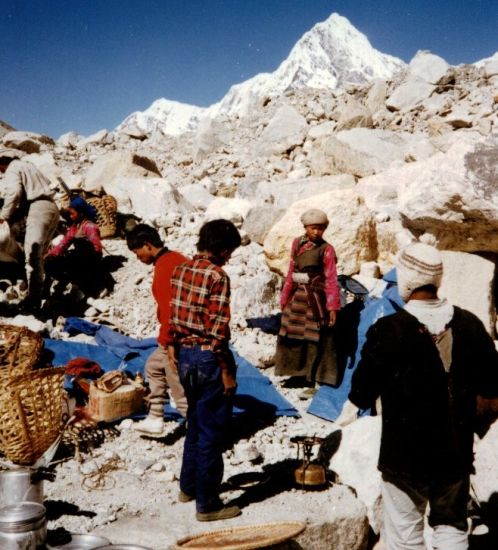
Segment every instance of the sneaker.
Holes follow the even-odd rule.
[[[227,506],[229,507],[224,507],[219,510],[210,512],[196,512],[196,519],[199,521],[214,521],[233,518],[241,514],[241,509],[237,506]]]
[[[180,490],[178,496],[178,501],[182,503],[186,503],[191,501],[195,499],[196,498]]]
[[[164,427],[164,422],[163,418],[159,417],[147,416],[144,420],[140,421],[134,425],[134,430],[138,431],[145,434],[152,435],[159,435],[163,433]]]

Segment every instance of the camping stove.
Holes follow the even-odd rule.
[[[312,463],[313,447],[316,445],[321,445],[323,442],[323,438],[315,436],[296,436],[291,438],[291,442],[297,444],[297,458],[302,460],[302,464],[294,472],[296,483],[304,489],[321,487],[326,484],[326,471],[324,466],[316,461]]]

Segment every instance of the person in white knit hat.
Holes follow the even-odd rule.
[[[382,490],[384,517],[382,536],[388,550],[424,549],[423,529],[425,509],[430,506],[429,523],[433,528],[433,547],[439,550],[463,550],[468,548],[467,523],[467,507],[469,492],[469,478],[473,465],[473,433],[477,417],[478,403],[489,403],[496,409],[498,394],[498,355],[493,341],[478,318],[471,313],[452,305],[437,296],[443,273],[442,259],[438,249],[426,244],[414,243],[403,249],[397,257],[398,290],[406,305],[397,312],[380,319],[369,329],[358,367],[353,376],[349,400],[337,422],[344,425],[355,419],[357,408],[365,409],[373,407],[379,395],[382,403],[382,433],[378,467],[382,474]]]

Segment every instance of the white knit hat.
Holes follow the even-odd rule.
[[[442,280],[443,268],[441,253],[434,247],[423,243],[418,242],[409,245],[398,253],[396,264],[398,287],[398,292],[403,301],[407,302],[414,290],[426,285],[432,285],[439,289]]]
[[[317,209],[309,209],[303,213],[300,219],[304,226],[317,224],[318,225],[328,225],[329,223],[326,213],[321,210]]]

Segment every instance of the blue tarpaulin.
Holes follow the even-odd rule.
[[[90,344],[70,341],[45,339],[45,349],[53,353],[52,363],[54,366],[65,365],[69,360],[79,357],[84,357],[96,362],[106,372],[120,368],[135,374],[139,372],[143,373],[146,360],[154,350],[158,342],[153,338],[138,340],[120,334],[107,327],[94,324],[78,318],[68,318],[65,329],[72,335],[82,332],[86,334],[93,335],[97,344]],[[299,416],[295,408],[278,392],[269,379],[244,358],[234,352],[235,359],[238,367],[237,376],[238,389],[235,397],[234,416],[248,413],[255,416]],[[168,407],[165,412],[171,415],[172,409]]]
[[[347,360],[343,378],[338,387],[324,385],[320,386],[308,408],[308,412],[330,421],[335,421],[340,414],[343,406],[348,397],[351,387],[352,376],[359,362],[362,348],[365,342],[368,329],[379,319],[396,312],[404,304],[397,291],[395,270],[391,270],[383,279],[389,283],[381,298],[368,297],[365,301],[365,305],[361,313],[357,333],[357,344],[356,353]],[[360,411],[360,416],[368,415],[370,411]]]

